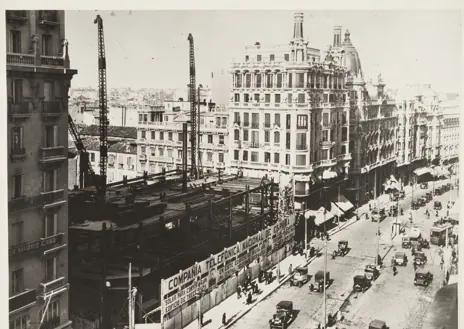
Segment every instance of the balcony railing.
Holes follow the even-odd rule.
[[[11,21],[25,22],[28,18],[28,15],[26,10],[8,10],[7,13],[7,19]]]
[[[31,115],[31,107],[32,103],[28,101],[22,101],[15,104],[9,102],[8,105],[8,111],[12,118],[16,119],[23,118],[29,118]]]
[[[246,121],[243,123],[244,127],[249,127],[250,123]]]
[[[19,309],[29,306],[31,306],[36,303],[36,298],[37,298],[35,289],[31,289],[33,290],[28,290],[18,294],[9,298],[9,311],[10,313]]]
[[[64,58],[60,57],[50,56],[41,56],[41,65],[48,66],[52,66],[56,67],[56,66],[60,67],[64,67]]]
[[[259,123],[252,122],[254,123],[251,124],[251,128],[255,129],[259,129]]]
[[[331,141],[320,141],[320,146],[325,148],[330,147],[332,146],[333,142]]]
[[[296,150],[306,150],[308,149],[308,145],[298,145],[297,143],[296,148]]]
[[[19,148],[15,147],[11,149],[11,158],[14,159],[21,159],[26,157],[26,152],[25,148]]]
[[[53,236],[41,239],[37,241],[27,243],[11,247],[9,250],[9,257],[13,257],[24,254],[28,253],[37,252],[41,252],[55,248],[63,245],[63,239],[64,233],[60,233]]]
[[[11,200],[9,202],[8,208],[10,212],[15,211],[38,207],[44,207],[58,203],[67,202],[64,198],[64,190],[59,190],[48,192],[44,192],[38,195],[34,196],[24,197]]]
[[[351,160],[351,155],[349,154],[341,154],[337,156],[336,159],[338,161],[342,161],[349,160],[347,161]]]
[[[53,147],[46,147],[40,148],[40,155],[39,159],[40,163],[47,163],[66,160],[67,158],[67,154],[66,154],[64,146],[57,146]]]
[[[264,123],[264,127],[266,128],[270,128],[271,127],[271,123]]]
[[[325,122],[325,124],[323,121],[322,126],[324,129],[330,129],[332,128],[332,124],[330,123]]]
[[[62,106],[61,101],[44,101],[42,105],[42,115],[47,116],[59,116],[62,112]]]
[[[249,145],[250,148],[260,148],[260,144],[259,143],[251,142]]]
[[[45,297],[51,293],[57,290],[64,288],[66,285],[66,281],[65,277],[61,277],[56,279],[55,279],[45,283],[40,283],[41,289],[40,288],[40,293],[41,297]]]
[[[35,59],[34,55],[27,54],[13,53],[7,53],[7,64],[10,65],[34,65],[35,63]]]
[[[140,154],[139,157],[139,161],[143,162],[141,161],[146,162],[147,160],[147,155],[145,154]]]
[[[45,25],[49,25],[53,26],[58,25],[58,18],[57,11],[55,10],[41,10],[39,13],[39,24]]]

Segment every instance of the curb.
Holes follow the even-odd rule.
[[[222,325],[217,329],[226,329],[232,326],[233,325],[244,316],[248,313],[256,306],[262,301],[273,293],[280,288],[283,284],[287,282],[293,274],[293,271],[292,274],[286,274],[276,287],[274,288],[264,295],[260,296],[261,298],[262,299],[256,301],[253,305],[234,318],[231,322],[225,325],[226,326]],[[299,264],[306,266],[312,262],[313,260],[317,258],[317,256],[313,256],[315,257],[311,258],[307,261],[302,264]]]

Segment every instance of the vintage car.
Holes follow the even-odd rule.
[[[428,192],[426,193],[426,197],[428,201],[428,202],[432,200],[433,198],[432,192]]]
[[[314,283],[313,290],[320,292],[322,292],[324,288],[324,271],[319,271],[315,273],[314,278]],[[325,280],[326,282],[326,289],[330,282],[330,272],[326,272]],[[311,290],[312,286],[312,284],[310,287]]]
[[[442,187],[438,187],[434,190],[434,194],[436,195],[440,195],[443,194],[444,191],[443,191]]]
[[[430,248],[430,244],[429,241],[423,238],[422,238],[418,240],[420,244],[421,248],[425,249],[429,249]]]
[[[367,279],[371,280],[371,281],[376,279],[379,277],[380,273],[376,266],[374,265],[366,265],[365,268],[365,275]]]
[[[344,256],[348,253],[349,250],[348,245],[348,241],[344,240],[340,240],[338,243],[338,250],[336,252],[337,255]]]
[[[428,202],[426,198],[427,197],[420,197],[419,199],[418,197],[418,202],[420,207],[422,207],[426,206],[427,202]]]
[[[414,210],[416,210],[420,208],[419,202],[415,200],[413,201],[412,201],[411,205],[411,209]]]
[[[421,251],[422,249],[422,247],[419,241],[418,240],[415,240],[411,241],[411,254],[414,256],[416,253]]]
[[[391,204],[389,211],[388,210],[388,215],[391,217],[396,217],[398,214],[398,205],[396,204],[392,205]]]
[[[370,322],[368,329],[390,329],[387,326],[385,321],[379,320],[374,320]]]
[[[309,279],[308,275],[308,271],[307,267],[299,266],[295,269],[295,273],[290,281],[290,285],[292,286],[294,285],[300,287],[306,283]]]
[[[283,329],[287,328],[287,327],[293,319],[293,302],[289,301],[281,301],[277,304],[276,308],[276,312],[273,316],[271,320],[269,320],[270,328],[271,329],[275,328],[279,329]]]
[[[411,240],[409,236],[404,236],[402,239],[402,248],[407,248],[405,249],[411,248]]]
[[[420,188],[423,189],[427,189],[428,187],[428,183],[426,182],[424,182],[420,184]]]
[[[365,276],[367,275],[355,275],[353,279],[353,290],[356,292],[363,292],[367,290],[371,285],[371,280],[370,280]]]
[[[434,204],[434,210],[441,210],[442,208],[442,203],[439,201],[435,201]]]
[[[414,285],[418,285],[427,286],[432,282],[433,278],[433,274],[427,269],[422,267],[423,268],[419,268],[415,273],[414,281]]]
[[[417,251],[414,256],[414,263],[419,266],[422,266],[426,264],[427,262],[427,257],[424,252],[420,251]]]
[[[408,261],[407,257],[405,252],[396,252],[394,258],[395,265],[402,266],[406,266]]]
[[[405,193],[406,195],[405,190],[401,190],[400,189],[399,194],[400,199],[404,199],[405,197]]]
[[[385,209],[383,208],[380,209],[374,208],[371,213],[371,220],[374,222],[381,221],[386,218]]]

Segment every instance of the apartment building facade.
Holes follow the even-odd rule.
[[[68,212],[67,202],[68,156],[68,93],[72,77],[78,72],[70,68],[68,46],[65,36],[65,11],[33,10],[29,11],[6,11],[7,50],[7,76],[8,118],[7,123],[8,135],[8,212],[9,282],[9,321],[11,329],[37,328],[41,322],[41,329],[70,328],[68,300],[68,256],[67,252]]]
[[[452,100],[441,102],[442,114],[440,125],[440,160],[445,165],[456,163],[459,159],[459,146],[460,116],[460,98]]]
[[[350,159],[349,148],[349,104],[348,91],[345,87],[346,69],[334,62],[332,57],[328,55],[322,58],[319,50],[309,46],[303,35],[303,14],[297,12],[294,16],[294,35],[289,45],[264,47],[258,43],[246,48],[244,59],[233,63],[231,71],[233,77],[230,101],[230,169],[232,173],[240,172],[249,177],[262,177],[267,174],[278,181],[281,175],[293,175],[295,183],[295,198],[297,207],[306,202],[321,181],[325,172],[331,172],[331,177],[347,174]]]
[[[149,174],[161,172],[163,168],[170,170],[177,168],[181,168],[183,155],[182,144],[183,133],[182,124],[190,120],[190,102],[181,101],[165,101],[163,105],[149,106],[139,110],[139,125],[137,135],[137,170],[140,175],[146,170]],[[197,129],[199,137],[197,141],[198,149],[197,154],[200,160],[196,162],[203,168],[203,172],[216,172],[224,169],[228,159],[228,147],[229,139],[228,122],[229,118],[226,109],[211,102],[205,102],[200,103],[200,118]],[[188,147],[187,162],[190,166],[190,125],[188,125]]]

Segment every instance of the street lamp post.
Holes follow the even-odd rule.
[[[324,319],[323,323],[324,325],[324,329],[328,328],[327,327],[327,302],[326,287],[327,283],[326,280],[327,270],[328,248],[328,243],[326,227],[327,212],[326,207],[325,201],[326,197],[326,189],[324,179],[322,179],[322,186],[324,193],[323,197],[324,211],[324,232],[325,236],[324,243],[324,268],[323,289],[323,299],[324,315]]]

